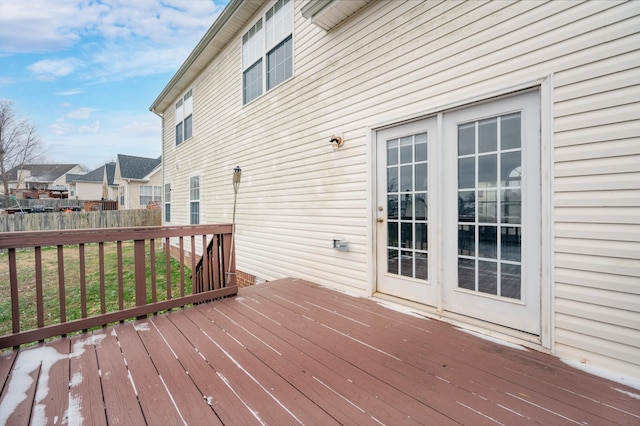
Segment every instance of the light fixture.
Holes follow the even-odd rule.
[[[340,136],[334,136],[336,135],[332,136],[331,135],[330,142],[335,148],[342,146],[343,142],[343,138]]]

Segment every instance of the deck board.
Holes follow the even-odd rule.
[[[145,423],[143,412],[133,388],[129,381],[129,371],[124,361],[123,355],[120,349],[120,345],[112,328],[108,328],[104,339],[96,348],[96,353],[101,372],[101,379],[107,424],[138,425]]]
[[[0,355],[0,425],[55,424],[105,424],[114,425],[171,424],[284,425],[293,424],[408,424],[509,424],[556,425],[579,424],[640,425],[639,391],[574,369],[552,356],[529,349],[518,349],[479,338],[446,323],[389,309],[371,299],[356,298],[301,280],[287,279],[241,289],[238,296],[54,341],[16,352]]]

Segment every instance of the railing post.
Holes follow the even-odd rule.
[[[146,267],[145,244],[145,240],[134,240],[134,256],[135,288],[136,306],[142,306],[146,304]],[[144,319],[145,315],[141,317],[137,319]]]

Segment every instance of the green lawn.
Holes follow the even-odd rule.
[[[20,310],[20,330],[28,330],[37,327],[36,292],[34,250],[17,251]],[[57,324],[60,320],[58,278],[58,256],[56,247],[42,249],[42,258],[44,306],[44,317],[45,325]],[[79,251],[77,246],[64,247],[64,260],[65,296],[67,321],[81,318],[80,289]],[[98,244],[85,245],[85,268],[87,303],[87,315],[92,316],[100,313],[101,306],[100,293]],[[107,313],[118,310],[118,283],[117,252],[115,243],[105,243],[105,299]],[[11,333],[11,299],[10,295],[8,255],[4,252],[0,257],[0,335]],[[133,242],[122,243],[124,308],[135,306],[134,263]],[[166,299],[166,263],[164,251],[156,247],[156,281],[158,302]],[[180,269],[178,261],[171,259],[171,285],[173,298],[180,296]],[[152,302],[149,254],[147,245],[147,301]],[[191,294],[190,270],[185,267],[185,294]]]

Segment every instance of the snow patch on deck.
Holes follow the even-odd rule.
[[[5,425],[18,406],[27,399],[27,393],[35,381],[32,376],[39,368],[37,391],[34,399],[32,424],[47,424],[48,420],[45,414],[45,405],[41,403],[46,399],[49,392],[49,376],[51,368],[59,361],[79,357],[84,353],[86,345],[98,345],[107,336],[103,334],[94,334],[86,339],[77,341],[74,345],[72,353],[65,355],[50,346],[45,346],[19,351],[6,394],[0,405],[0,425]],[[73,381],[82,380],[74,375]],[[78,424],[70,422],[68,424]]]
[[[139,324],[134,324],[134,329],[137,331],[150,331],[149,325],[148,322],[144,322]]]
[[[415,312],[412,308],[395,303],[381,300],[376,300],[376,303],[381,306],[394,311],[425,320],[431,320],[425,316]]]
[[[637,378],[618,373],[603,368],[592,366],[594,365],[583,363],[575,360],[563,359],[559,359],[564,363],[572,367],[596,376],[600,377],[640,390],[640,378]],[[640,399],[640,395],[628,395]],[[616,390],[624,393],[624,391],[614,388]]]

